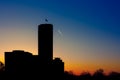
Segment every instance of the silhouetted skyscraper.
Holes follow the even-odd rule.
[[[38,54],[41,60],[45,62],[51,62],[53,59],[53,25],[51,24],[42,24],[38,26]]]

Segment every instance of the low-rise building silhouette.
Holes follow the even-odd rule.
[[[5,70],[7,77],[7,78],[11,79],[16,80],[19,78],[20,79],[26,79],[24,78],[28,79],[33,78],[36,80],[44,79],[45,80],[48,78],[53,80],[63,80],[64,74],[64,62],[59,58],[57,58],[53,59],[53,25],[51,24],[42,24],[38,26],[38,55],[32,55],[32,53],[27,52],[20,50],[15,50],[12,52],[5,52]]]

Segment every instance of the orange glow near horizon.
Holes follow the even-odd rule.
[[[119,67],[117,63],[113,64],[106,65],[108,64],[106,63],[107,64],[102,64],[96,65],[96,63],[91,63],[87,62],[89,63],[85,62],[87,63],[83,62],[81,62],[77,63],[79,62],[69,61],[70,60],[63,58],[65,59],[61,59],[65,62],[65,67],[64,65],[65,71],[70,71],[74,73],[75,75],[79,75],[83,72],[90,72],[92,75],[96,70],[101,69],[103,69],[105,74],[109,74],[109,72],[113,71],[120,72],[120,71]],[[1,57],[4,55],[1,55],[0,59],[4,64],[4,57]]]
[[[89,56],[87,55],[82,54],[86,52],[83,51],[83,53],[81,49],[81,56],[75,55],[76,52],[77,52],[78,51],[74,52],[68,43],[65,43],[65,44],[61,42],[61,43],[55,45],[59,45],[58,47],[54,46],[54,57],[60,57],[63,61],[65,64],[65,71],[72,71],[74,74],[79,75],[83,72],[90,72],[92,74],[97,70],[101,68],[104,69],[105,73],[107,74],[112,71],[117,71],[117,72],[119,71],[120,73],[120,67],[119,69],[120,63],[116,62],[118,61],[108,60],[103,60],[95,59],[97,60],[92,59],[94,60],[89,59]],[[37,55],[37,43],[35,44],[31,44],[31,45],[32,46],[27,46],[28,45],[30,45],[28,42],[25,44],[20,44],[22,43],[13,42],[17,44],[18,45],[13,44],[14,45],[13,47],[9,47],[12,45],[10,42],[9,45],[10,46],[5,47],[4,45],[4,50],[2,50],[0,57],[0,59],[3,63],[4,61],[4,52],[2,51],[6,51],[5,52],[14,50],[18,49],[30,52],[31,53],[33,53],[33,55]],[[62,47],[63,44],[66,45]],[[66,46],[67,44],[69,47],[69,48]],[[27,45],[26,46],[24,46],[22,45]],[[71,53],[75,53],[73,54]]]
[[[108,56],[105,58],[102,57],[98,55],[102,53],[101,52],[99,53],[94,51],[96,50],[92,49],[92,46],[89,46],[84,43],[81,42],[80,44],[73,40],[63,35],[63,37],[60,37],[55,35],[54,46],[53,51],[54,51],[53,55],[55,56],[53,57],[60,57],[65,63],[65,70],[68,71],[72,71],[74,74],[79,75],[80,73],[88,71],[89,72],[92,74],[93,73],[97,70],[101,68],[105,70],[105,73],[107,73],[111,71],[119,71],[120,73],[120,64],[116,58],[112,59],[113,56]],[[11,31],[6,32],[6,36],[1,37],[1,40],[3,40],[3,42],[1,42],[1,46],[2,50],[0,52],[0,59],[3,63],[4,61],[4,52],[6,52],[14,50],[23,50],[27,51],[31,53],[33,53],[33,55],[37,55],[37,45],[38,47],[37,41],[37,37],[36,33],[33,32],[28,30],[20,30],[20,29],[15,32]],[[21,32],[22,31],[24,32]],[[29,32],[26,32],[27,31]]]
[[[108,74],[113,71],[120,72],[120,69],[119,68],[115,69],[110,68],[112,67],[108,67],[104,68],[106,67],[101,68],[97,67],[93,66],[95,67],[88,65],[89,66],[79,65],[72,64],[70,65],[71,64],[67,65],[66,63],[65,67],[65,71],[72,71],[75,75],[79,75],[84,72],[90,72],[90,74],[93,74],[96,70],[101,69],[103,69],[105,74],[107,75]]]
[[[96,63],[89,64],[91,63],[87,62],[89,63],[81,62],[77,63],[79,62],[74,62],[73,60],[73,62],[66,59],[62,59],[65,63],[65,71],[72,71],[74,74],[79,75],[83,72],[90,72],[92,75],[96,70],[101,69],[103,69],[105,73],[106,74],[107,74],[112,71],[120,72],[120,69],[118,63],[110,64],[110,62],[108,66],[108,63],[104,64],[96,65]],[[4,59],[3,55],[1,55],[0,60],[1,61],[4,63]]]
[[[0,57],[0,61],[4,63],[5,63],[4,60],[4,58],[2,57]]]

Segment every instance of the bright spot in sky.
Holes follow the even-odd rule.
[[[61,31],[62,30],[58,30],[59,35],[62,36],[63,35]]]

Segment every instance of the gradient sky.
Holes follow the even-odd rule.
[[[38,27],[36,27],[40,24],[45,23],[44,19],[45,21],[46,17],[49,21],[48,23],[52,23],[54,26],[54,57],[61,57],[61,58],[65,63],[65,70],[72,71],[77,74],[78,74],[84,71],[88,71],[93,72],[98,69],[101,68],[105,70],[105,72],[115,71],[119,71],[120,72],[120,22],[120,0],[0,0],[0,57],[1,61],[4,61],[4,52],[8,51],[17,50],[24,50],[33,53],[35,56],[37,53],[37,31]]]

